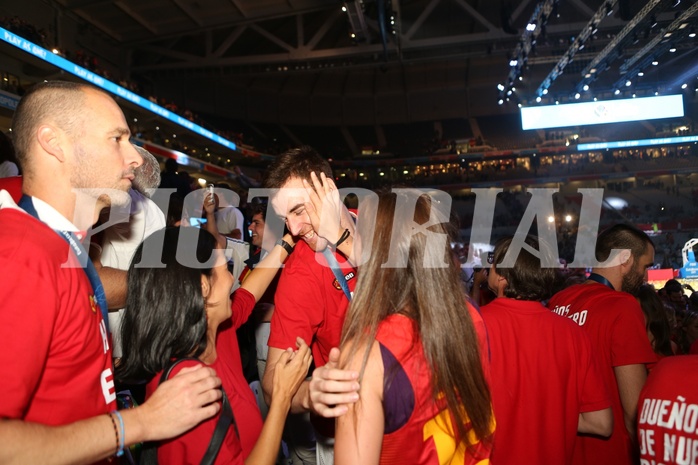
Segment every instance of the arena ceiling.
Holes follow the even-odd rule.
[[[506,84],[510,73],[509,63],[533,13],[543,4],[554,5],[543,33],[521,67],[522,80],[516,83],[519,99],[531,103],[539,86],[597,14],[606,6],[614,5],[611,14],[603,16],[589,40],[550,87],[550,95],[569,97],[582,78],[581,71],[601,52],[608,47],[641,9],[651,3],[657,7],[631,31],[596,86],[599,92],[608,90],[623,76],[619,71],[622,64],[653,41],[682,13],[696,8],[692,1],[668,0],[551,0],[540,2],[529,0],[358,0],[346,2],[331,0],[49,0],[102,32],[128,53],[130,75],[151,82],[161,92],[181,96],[184,88],[189,89],[184,96],[194,110],[224,116],[250,117],[261,114],[249,100],[243,114],[227,111],[216,99],[226,90],[243,95],[280,96],[297,100],[337,96],[346,101],[354,98],[373,103],[374,116],[380,114],[382,105],[400,105],[397,119],[410,120],[433,117],[424,104],[414,103],[414,94],[424,93],[442,112],[448,101],[455,101],[459,108],[444,117],[490,114],[517,109],[512,103],[498,106],[497,83]],[[689,74],[695,82],[696,51],[690,40],[677,42],[678,51],[662,59],[662,65],[646,71],[643,82],[656,87]],[[689,28],[695,27],[695,15],[688,15]],[[394,33],[389,29],[390,15],[394,15]],[[452,100],[458,92],[465,94],[465,98]],[[268,120],[284,120],[278,113]]]

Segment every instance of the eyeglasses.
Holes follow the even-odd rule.
[[[493,264],[494,262],[494,252],[492,251],[487,253],[487,263],[489,264]]]

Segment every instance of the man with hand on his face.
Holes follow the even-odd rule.
[[[280,155],[269,168],[263,187],[277,190],[271,197],[271,203],[277,215],[283,218],[291,234],[298,239],[294,252],[285,263],[275,295],[275,309],[272,317],[267,366],[263,379],[264,396],[270,397],[274,365],[287,347],[292,347],[297,336],[310,343],[316,365],[324,377],[322,381],[326,392],[333,391],[332,375],[356,380],[357,374],[334,369],[338,360],[338,347],[350,294],[354,290],[356,271],[337,250],[337,243],[346,243],[353,233],[353,224],[346,209],[342,204],[336,237],[321,237],[314,228],[308,209],[310,199],[305,187],[312,182],[312,173],[325,175],[325,187],[336,189],[331,181],[332,173],[328,162],[309,147],[300,147]],[[310,381],[305,381],[293,398],[291,412],[296,413],[308,411],[325,416],[340,414],[347,408],[339,406],[335,411],[327,406],[333,404],[341,404],[358,399],[356,392],[339,395],[332,403],[319,402],[320,398],[311,396]],[[334,435],[334,423],[315,417],[314,423],[318,439],[318,463],[332,463],[332,442],[323,440]],[[344,384],[350,389],[359,389],[356,382]],[[337,276],[330,267],[332,260]]]

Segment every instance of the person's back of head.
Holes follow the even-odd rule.
[[[287,151],[277,156],[268,168],[263,183],[263,187],[271,189],[280,188],[291,178],[297,178],[304,179],[310,182],[311,179],[310,174],[314,171],[318,176],[323,172],[327,177],[332,178],[332,171],[328,161],[323,158],[312,148],[308,146],[302,146]]]
[[[133,188],[142,194],[149,197],[151,192],[159,186],[161,180],[159,163],[153,154],[144,148],[134,145],[134,146],[143,159],[143,164],[134,170]]]
[[[673,295],[679,294],[680,296],[683,295],[683,288],[681,284],[675,279],[670,279],[665,283],[664,288],[665,293],[670,297]]]
[[[168,158],[165,162],[165,167],[164,171],[167,173],[172,174],[176,174],[179,166],[178,161],[173,158]]]
[[[652,344],[655,353],[667,356],[673,354],[671,343],[671,329],[665,305],[654,289],[651,285],[646,284],[641,286],[637,292],[636,297],[639,302],[645,317],[647,331],[651,334],[653,339]]]
[[[207,231],[197,228],[166,227],[152,234],[141,243],[134,254],[128,272],[127,285],[128,293],[121,330],[123,355],[117,370],[117,379],[131,382],[147,380],[163,369],[170,360],[185,357],[196,357],[206,349],[207,319],[202,284],[202,276],[212,276],[212,258],[217,240]],[[185,249],[190,250],[189,255],[181,252]]]
[[[544,266],[543,264],[553,262],[554,253],[551,245],[540,241],[537,237],[530,235],[524,239],[525,244],[538,251],[538,257],[523,247],[519,250],[513,267],[501,267],[514,240],[513,236],[500,239],[496,244],[494,250],[493,265],[497,274],[506,279],[507,283],[503,292],[505,297],[515,299],[531,301],[542,301],[551,297],[558,278],[558,269]]]
[[[642,255],[646,253],[649,247],[654,248],[654,244],[647,234],[631,225],[623,224],[616,224],[600,233],[597,239],[595,252],[596,258],[599,262],[605,262],[609,257],[612,250],[630,250],[632,257],[637,261]]]

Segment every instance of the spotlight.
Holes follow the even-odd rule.
[[[632,98],[636,98],[636,94],[634,92],[632,95]]]
[[[502,105],[504,103],[503,99],[500,98],[498,101],[498,105]]]
[[[644,72],[641,71],[637,73],[638,77],[642,77],[644,76]]]
[[[537,98],[536,96],[536,102],[539,103],[540,103],[542,99],[539,95]]]
[[[688,85],[686,84],[688,83],[684,83],[683,85],[682,83],[681,89],[686,89]]]
[[[692,29],[689,33],[688,35],[690,38],[694,38],[696,37],[696,33],[695,30]]]
[[[547,95],[548,93],[548,89],[547,88],[542,91],[543,95]]]
[[[614,92],[614,95],[619,95],[621,93],[620,89],[616,89]]]
[[[497,86],[497,88],[499,91],[503,91],[505,88],[503,84],[499,83]]]
[[[535,31],[537,25],[535,20],[532,22],[527,24],[526,29],[527,31],[531,32]]]
[[[511,59],[509,63],[510,66],[513,67],[517,66],[518,64],[518,59]]]
[[[671,47],[669,50],[670,53],[675,53],[677,49],[675,47]]]
[[[654,66],[656,66],[660,63],[659,62],[655,60],[650,63]]]
[[[581,93],[575,93],[574,97],[575,99],[579,99],[581,95],[579,94]]]
[[[658,23],[655,15],[652,15],[650,21],[650,28],[652,28],[656,27]]]
[[[626,87],[628,87],[632,85],[632,82],[629,80],[627,80],[625,84]]]
[[[559,100],[555,100],[555,105],[559,105]]]
[[[583,87],[584,92],[585,91],[588,91],[589,89],[589,85],[585,84]]]
[[[568,215],[565,216],[565,221],[567,222],[571,222],[572,220],[572,216],[568,214]]]
[[[347,10],[346,6],[342,6],[342,8],[341,8],[343,12],[346,12]]]

